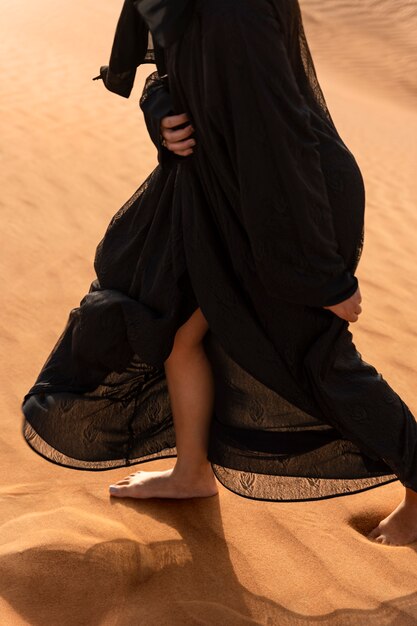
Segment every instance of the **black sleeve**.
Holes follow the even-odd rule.
[[[148,44],[148,28],[132,0],[124,0],[123,5],[117,23],[110,56],[109,63],[100,67],[100,74],[92,79],[95,80],[102,79],[105,86],[108,90],[125,98],[129,98],[134,82],[138,65],[144,61]]]
[[[290,62],[281,24],[265,2],[251,9],[248,3],[226,3],[223,9],[207,25],[202,43],[205,62],[204,73],[204,96],[207,113],[229,156],[232,178],[238,190],[238,202],[241,219],[250,243],[255,270],[270,294],[281,299],[312,306],[329,306],[343,301],[357,291],[358,279],[347,270],[336,240],[331,209],[321,165],[317,137],[311,123],[310,110],[301,92]]]
[[[157,149],[157,158],[160,165],[170,165],[187,157],[176,154],[162,145],[162,136],[160,132],[161,119],[166,116],[175,114],[170,93],[167,85],[164,79],[160,77],[158,71],[154,71],[146,78],[143,90],[139,100],[139,105],[143,113],[147,129],[151,139]],[[120,86],[125,85],[124,80],[128,80],[128,91],[130,94],[132,75],[128,78],[126,74],[117,75],[109,71],[109,66],[101,66],[100,71],[100,75],[93,79],[101,78],[108,89],[122,95],[127,92]],[[188,125],[188,121],[173,128],[178,129]]]
[[[139,106],[143,112],[145,121],[150,137],[157,149],[158,155],[158,161],[161,165],[170,163],[176,160],[176,157],[183,158],[173,152],[162,145],[162,136],[160,132],[160,124],[163,117],[174,114],[170,93],[164,79],[160,77],[158,71],[155,71],[146,78],[143,91],[139,101]]]

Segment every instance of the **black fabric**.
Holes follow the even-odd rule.
[[[191,19],[179,38],[164,48],[164,62],[146,83],[140,103],[156,146],[157,120],[170,105],[175,113],[187,112],[193,124],[197,143],[191,156],[163,159],[112,219],[96,251],[94,265],[97,277],[77,308],[72,310],[67,324],[24,401],[23,437],[35,450],[53,462],[80,469],[108,469],[176,454],[174,429],[163,364],[171,350],[176,331],[199,306],[211,327],[203,341],[215,375],[216,391],[208,455],[219,481],[241,496],[270,500],[299,500],[329,497],[364,490],[399,478],[407,486],[417,491],[417,424],[408,407],[374,367],[364,361],[355,346],[348,323],[322,307],[342,301],[357,289],[355,272],[361,256],[364,231],[365,188],[359,166],[335,128],[317,79],[305,36],[298,3],[273,0],[195,0]],[[146,53],[148,62],[156,61],[161,48],[150,46]],[[139,57],[129,53],[131,71]]]
[[[152,61],[148,56],[149,38],[149,30],[145,21],[138,11],[133,0],[125,0],[116,26],[114,38],[108,65],[101,66],[99,75],[92,80],[102,79],[107,89],[117,94],[129,98],[134,82],[137,68],[140,64]]]
[[[154,40],[159,45],[164,48],[169,46],[179,39],[187,27],[192,16],[194,0],[134,0],[133,4],[151,32]]]
[[[162,143],[161,126],[161,122],[163,117],[174,114],[173,105],[170,93],[165,81],[160,76],[157,70],[147,77],[144,87],[143,93],[139,101],[140,107],[143,113],[148,132],[157,149],[158,164],[170,166],[171,160],[181,160],[183,157],[166,148]],[[183,125],[181,125],[175,128],[179,128]]]
[[[129,97],[134,83],[137,67],[143,63],[156,62],[159,70],[164,61],[162,49],[171,45],[184,33],[192,17],[194,6],[194,0],[142,0],[124,0],[121,12],[116,27],[109,63],[100,67],[100,73],[93,80],[102,79],[107,89],[124,97]]]

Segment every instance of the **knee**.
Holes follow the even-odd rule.
[[[166,361],[180,361],[189,357],[191,353],[195,352],[202,349],[202,337],[195,337],[187,333],[182,333],[178,331],[175,336],[173,346],[169,355]]]
[[[175,335],[172,349],[168,358],[170,361],[179,360],[189,357],[190,353],[196,352],[203,349],[203,339],[208,329],[208,325],[206,321],[203,317],[199,309],[198,309],[188,321],[178,329]]]

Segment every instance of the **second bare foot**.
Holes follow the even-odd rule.
[[[406,496],[393,512],[385,518],[369,533],[367,537],[379,543],[383,544],[401,546],[410,544],[417,540],[417,494],[408,489]]]

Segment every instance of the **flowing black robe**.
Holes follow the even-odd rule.
[[[96,250],[94,265],[97,276],[77,308],[71,311],[66,326],[22,405],[24,414],[23,434],[27,442],[47,459],[69,467],[93,470],[109,469],[176,454],[175,435],[163,364],[171,351],[176,330],[199,306],[211,327],[203,341],[215,375],[216,391],[208,457],[219,480],[232,491],[252,499],[295,500],[322,498],[370,488],[399,478],[405,485],[417,490],[417,426],[409,408],[375,368],[363,360],[352,340],[349,324],[324,307],[343,301],[358,289],[355,273],[363,247],[365,190],[359,166],[335,128],[319,85],[303,29],[300,7],[296,0],[197,0],[183,3],[186,11],[165,38],[156,27],[148,41],[149,15],[140,12],[146,2],[125,0],[117,28],[109,65],[99,70],[107,88],[127,98],[131,93],[137,65],[156,62],[159,69],[148,77],[140,102],[148,129],[158,151],[159,164],[114,216]],[[162,147],[159,124],[163,115],[187,112],[196,130],[194,153],[184,158]]]

